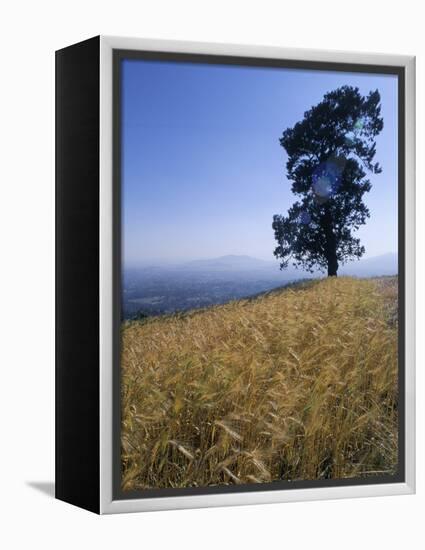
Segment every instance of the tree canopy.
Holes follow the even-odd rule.
[[[327,272],[329,276],[336,276],[339,266],[352,259],[358,259],[365,253],[365,248],[354,234],[371,214],[362,197],[372,188],[370,181],[366,176],[368,172],[377,174],[382,171],[378,163],[374,162],[376,151],[376,136],[383,130],[379,90],[372,91],[366,96],[362,95],[357,87],[344,86],[326,94],[321,102],[304,113],[303,119],[283,132],[280,143],[287,153],[287,178],[292,184],[291,189],[297,199],[285,215],[274,215],[272,225],[277,243],[274,254],[280,261],[280,269],[285,269],[290,263],[311,272],[316,269]]]

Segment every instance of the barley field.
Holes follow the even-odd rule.
[[[329,478],[345,478],[395,473],[397,468],[397,277],[364,280],[341,277],[303,283],[252,298],[187,313],[122,323],[122,373],[121,396],[122,418],[121,451],[122,489],[169,488],[270,482],[277,480],[307,480]]]

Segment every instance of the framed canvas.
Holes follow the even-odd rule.
[[[97,513],[107,513],[413,493],[415,487],[414,398],[414,192],[415,80],[414,58],[406,56],[135,39],[100,36],[56,51],[56,497]]]

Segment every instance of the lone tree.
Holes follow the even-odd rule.
[[[359,259],[366,250],[353,235],[371,214],[363,201],[363,195],[371,190],[371,183],[366,177],[367,171],[377,174],[382,171],[378,163],[373,163],[376,151],[376,137],[383,128],[383,120],[380,116],[380,93],[376,90],[363,97],[357,87],[344,86],[326,94],[321,102],[304,113],[304,118],[283,133],[280,143],[287,153],[287,177],[292,183],[292,191],[299,199],[288,211],[287,216],[274,215],[272,225],[277,243],[274,254],[280,261],[280,268],[285,269],[290,262],[296,267],[301,267],[310,272],[316,269],[327,272],[328,276],[336,276],[339,265],[353,259]]]

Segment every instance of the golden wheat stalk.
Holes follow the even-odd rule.
[[[372,280],[331,278],[285,290],[271,292],[256,299],[236,301],[202,310],[123,324],[121,401],[122,413],[122,485],[124,490],[152,487],[182,487],[237,483],[256,483],[282,479],[342,478],[394,473],[397,468],[397,277]]]

